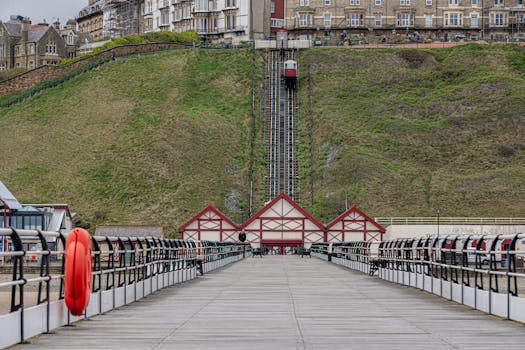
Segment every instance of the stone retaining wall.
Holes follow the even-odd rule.
[[[0,96],[6,95],[27,89],[41,82],[53,79],[69,73],[89,63],[101,58],[111,56],[120,57],[134,54],[173,49],[183,49],[190,46],[176,43],[151,43],[147,44],[139,44],[118,46],[101,52],[97,54],[67,65],[61,66],[42,66],[11,78],[0,83]]]

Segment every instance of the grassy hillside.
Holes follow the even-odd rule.
[[[525,216],[525,52],[519,48],[468,46],[435,51],[391,51],[318,50],[303,51],[300,58],[302,84],[300,93],[301,109],[299,154],[301,158],[303,203],[325,222],[344,209],[345,196],[373,215],[413,216],[435,216],[437,207],[441,207],[443,216]],[[309,159],[309,110],[313,117],[313,165]],[[314,199],[311,203],[310,169],[313,169]],[[307,88],[307,77],[312,79],[311,89]]]
[[[0,178],[22,202],[66,202],[93,228],[98,224],[164,225],[172,231],[208,203],[214,203],[238,221],[245,214],[251,107],[251,55],[249,51],[222,52],[188,51],[155,53],[122,59],[80,76],[25,103],[0,111],[0,138],[2,142]]]
[[[314,49],[300,53],[300,101],[299,130],[300,183],[302,203],[324,222],[329,221],[344,208],[345,197],[373,215],[434,215],[437,207],[442,207],[442,215],[495,216],[525,216],[525,53],[516,48],[475,46],[431,51],[398,50],[368,51]],[[26,102],[0,111],[0,139],[2,143],[0,178],[22,202],[67,202],[93,229],[97,224],[163,225],[171,232],[210,201],[240,223],[246,217],[249,182],[252,56],[250,51],[188,51],[164,52],[123,58],[81,75]],[[254,206],[260,208],[264,195],[264,142],[257,117]],[[262,73],[260,56],[256,56],[255,71],[259,80]],[[310,169],[313,169],[314,201],[310,201]],[[310,109],[313,122],[312,139],[308,136]],[[313,140],[313,163],[309,157],[309,140]]]

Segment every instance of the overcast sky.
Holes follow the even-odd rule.
[[[45,19],[49,23],[53,23],[58,17],[62,25],[65,25],[66,21],[77,16],[80,9],[87,5],[88,0],[0,0],[0,20],[5,21],[9,20],[9,15],[20,15],[29,17],[33,23],[41,22]]]

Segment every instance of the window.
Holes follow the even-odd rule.
[[[374,24],[376,27],[380,27],[382,24],[382,18],[381,14],[376,14],[374,20]]]
[[[352,27],[359,27],[363,25],[363,14],[361,13],[354,13],[347,15],[347,23]]]
[[[46,53],[52,54],[56,54],[57,52],[56,43],[53,41],[51,41],[46,44]]]
[[[0,44],[0,57],[5,57],[5,52],[4,45],[2,44]]]
[[[410,13],[398,13],[396,17],[396,22],[397,26],[406,27],[413,26],[414,20],[414,15]]]
[[[16,46],[15,49],[15,56],[19,56],[20,54],[20,50],[18,46]]]
[[[360,5],[360,1],[362,0],[349,0],[349,4],[352,5],[358,6]]]
[[[490,21],[492,26],[506,26],[506,14],[504,13],[498,12],[500,13],[491,13],[490,16]]]
[[[161,22],[163,26],[169,25],[169,13],[167,12],[161,14]]]
[[[494,5],[503,5],[504,3],[504,1],[502,0],[494,0]]]
[[[426,0],[425,2],[426,6],[432,6],[432,0]]]
[[[313,15],[311,14],[299,14],[299,27],[312,27],[313,23]]]
[[[523,0],[518,0],[517,4],[519,5],[523,5]]]
[[[410,0],[400,0],[400,5],[403,6],[409,6],[410,4]]]
[[[459,1],[460,0],[448,0],[449,7],[451,5],[458,5]]]
[[[300,0],[299,5],[302,6],[308,6],[310,5],[310,1],[308,0]]]
[[[375,4],[376,6],[380,6],[381,4],[381,0],[375,0]]]
[[[4,63],[0,63],[0,71],[2,71],[6,70],[6,64]]]
[[[425,27],[432,27],[433,25],[433,15],[431,14],[426,14],[425,17]]]
[[[324,26],[327,28],[331,27],[331,14],[325,14],[324,17]]]
[[[271,12],[272,14],[275,13],[275,2],[273,1],[271,1]]]
[[[477,7],[478,3],[478,0],[471,0],[471,5],[475,7]]]
[[[473,28],[477,28],[478,26],[478,14],[473,14],[475,13],[471,14],[470,21],[470,26]]]
[[[463,15],[460,13],[445,13],[444,18],[444,25],[446,26],[453,27],[462,26],[463,19]]]
[[[331,0],[324,0],[325,7],[326,6],[332,5],[331,4]]]
[[[520,14],[516,14],[516,22],[522,24],[524,24],[525,22],[525,14],[523,13],[518,13]]]

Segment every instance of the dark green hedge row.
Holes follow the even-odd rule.
[[[12,94],[6,96],[0,97],[0,108],[8,107],[21,102],[45,90],[55,87],[72,78],[78,75],[93,69],[111,60],[111,57],[103,57],[87,64],[71,72],[59,77],[54,79],[41,82],[30,88],[21,92]]]

